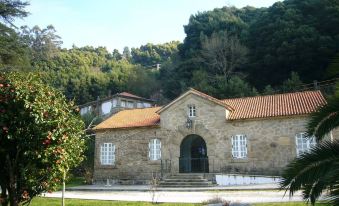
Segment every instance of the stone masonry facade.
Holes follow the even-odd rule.
[[[101,130],[96,132],[95,152],[95,164],[94,177],[95,181],[103,181],[109,179],[122,183],[125,181],[136,184],[141,184],[147,182],[154,174],[161,175],[161,160],[149,160],[148,153],[148,144],[151,139],[160,139],[161,143],[161,159],[170,162],[170,167],[165,175],[179,173],[180,145],[184,138],[192,134],[198,135],[203,138],[206,143],[209,168],[209,173],[231,173],[256,174],[279,175],[284,167],[296,156],[296,134],[301,133],[306,131],[305,126],[308,119],[306,115],[238,120],[227,120],[227,110],[222,106],[203,98],[192,94],[184,97],[168,108],[160,113],[160,125],[156,126],[124,129],[111,129]],[[243,134],[247,136],[247,158],[241,159],[236,159],[232,158],[232,152],[231,137],[239,134]],[[104,143],[113,143],[115,146],[115,164],[111,166],[104,166],[100,164],[100,146]],[[187,112],[188,105],[195,105],[197,113],[191,128],[186,128]],[[337,136],[337,132],[333,134]]]

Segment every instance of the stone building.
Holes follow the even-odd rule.
[[[152,174],[171,175],[179,173],[202,173],[206,174],[227,173],[279,175],[286,164],[297,156],[308,150],[316,144],[315,139],[311,137],[307,138],[305,134],[305,125],[308,119],[308,115],[320,106],[325,105],[326,101],[320,91],[311,91],[263,96],[219,100],[196,90],[191,89],[165,106],[121,111],[106,120],[94,128],[96,133],[95,152],[95,164],[94,177],[96,181],[111,179],[116,181],[129,180],[142,183],[150,179]]]

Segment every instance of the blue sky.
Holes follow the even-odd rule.
[[[211,10],[214,8],[233,5],[240,8],[249,5],[257,7],[268,7],[278,0],[30,0],[30,5],[27,9],[31,14],[22,20],[15,21],[17,26],[27,25],[31,27],[35,25],[42,27],[52,24],[56,29],[58,35],[62,37],[64,47],[70,48],[74,43],[77,47],[88,45],[95,46],[105,46],[111,51],[116,48],[122,51],[124,46],[135,47],[148,43],[164,43],[173,40],[183,41],[185,34],[183,28],[188,22],[190,15],[195,14],[199,11]]]

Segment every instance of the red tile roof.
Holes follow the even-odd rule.
[[[320,106],[326,104],[326,101],[320,91],[308,91],[304,92],[301,92],[252,97],[218,100],[207,95],[204,97],[226,106],[226,108],[232,108],[228,120],[263,118],[284,116],[305,115],[315,111]],[[154,107],[155,108],[134,109],[121,111],[106,120],[95,127],[94,130],[140,127],[155,126],[159,125],[160,121],[160,115],[157,113],[166,107]],[[206,95],[196,90],[195,90],[189,90],[201,95]],[[167,107],[173,103],[170,103]]]
[[[320,106],[326,104],[326,101],[320,91],[304,91],[306,92],[301,92],[281,94],[263,96],[259,96],[243,98],[228,99],[222,100],[224,103],[229,105],[234,108],[234,111],[230,113],[229,119],[231,120],[242,119],[261,118],[283,116],[302,115],[308,114],[316,110]]]
[[[152,108],[135,109],[125,110],[121,111],[116,114],[112,116],[95,127],[94,130],[109,129],[125,128],[140,127],[151,126],[155,126],[159,125],[160,121],[160,116],[155,112],[161,108],[159,107],[154,107]]]
[[[122,93],[118,93],[118,95],[128,97],[136,98],[140,99],[144,99],[144,98],[130,93],[126,92],[120,92]]]

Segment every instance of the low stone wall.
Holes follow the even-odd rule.
[[[263,184],[270,184],[279,183],[281,180],[282,179],[278,176],[269,176],[249,175],[229,174],[216,174],[215,177],[216,183],[221,186],[241,185]]]

